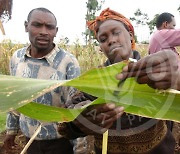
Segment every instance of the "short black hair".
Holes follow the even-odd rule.
[[[170,23],[172,21],[172,17],[173,17],[175,16],[170,13],[166,12],[165,12],[161,14],[157,17],[156,22],[156,28],[160,28],[164,22],[166,22]]]
[[[54,16],[56,23],[57,21],[55,15],[49,10],[46,8],[40,7],[38,8],[32,9],[29,13],[27,17],[27,21],[29,21],[33,12],[37,10],[38,11],[46,12],[52,14]]]

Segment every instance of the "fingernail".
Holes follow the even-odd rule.
[[[123,71],[128,71],[128,66],[124,66],[126,67],[123,67]]]
[[[118,108],[119,112],[120,112],[124,111],[124,107],[120,107]]]
[[[116,106],[115,105],[114,103],[111,103],[107,104],[109,108],[113,108],[112,109]]]
[[[116,75],[116,79],[120,80],[123,79],[123,74],[121,73]]]

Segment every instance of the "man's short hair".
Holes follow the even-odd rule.
[[[27,19],[27,21],[29,21],[34,10],[35,11],[40,11],[49,13],[53,15],[57,23],[57,21],[55,15],[49,10],[46,8],[41,7],[33,9],[29,12]]]
[[[164,22],[166,22],[170,23],[172,21],[172,17],[173,17],[175,16],[170,13],[166,12],[165,12],[161,14],[157,17],[156,24],[156,28],[160,28]]]

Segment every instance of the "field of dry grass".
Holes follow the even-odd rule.
[[[81,68],[81,72],[84,72],[94,67],[96,67],[100,65],[102,65],[106,58],[103,53],[98,49],[100,48],[93,45],[82,46],[77,43],[72,44],[74,45],[69,46],[63,43],[59,43],[59,46],[66,50],[70,51],[71,53],[75,55],[79,62]],[[15,51],[18,49],[23,47],[25,45],[21,44],[13,44],[11,41],[7,40],[1,43],[0,44],[0,74],[9,74],[9,62],[10,58],[14,52]],[[142,56],[148,55],[147,54],[147,45],[143,45],[137,45],[137,51],[139,51],[141,55]]]
[[[100,51],[99,47],[92,45],[83,46],[77,43],[74,43],[74,44],[70,46],[63,43],[59,43],[59,46],[64,49],[71,52],[71,53],[75,55],[80,65],[82,73],[94,67],[96,67],[103,64],[106,59],[106,58],[102,52]],[[15,51],[18,49],[23,47],[25,45],[21,44],[13,44],[11,41],[7,40],[1,43],[0,44],[0,74],[9,74],[9,62],[10,58],[14,52]],[[137,44],[136,49],[141,55],[141,57],[148,55],[148,54],[147,50],[148,46],[147,44]],[[180,47],[177,47],[178,51],[180,52]]]

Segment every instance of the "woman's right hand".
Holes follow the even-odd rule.
[[[118,80],[123,80],[126,78],[130,77],[134,77],[136,78],[138,83],[143,84],[147,84],[151,87],[155,89],[164,89],[173,88],[179,90],[180,90],[180,67],[179,69],[180,60],[178,56],[174,51],[170,50],[163,50],[145,57],[140,60],[137,62],[133,63],[129,63],[128,66],[125,66],[120,74],[116,75]]]
[[[106,104],[94,105],[89,107],[85,110],[75,119],[73,123],[83,132],[88,135],[99,134],[101,134],[111,127],[116,120],[121,117],[121,116],[124,112],[124,107],[118,107],[113,103],[108,103],[110,104]]]

